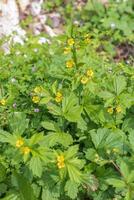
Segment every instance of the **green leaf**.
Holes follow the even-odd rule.
[[[134,129],[134,123],[133,118],[134,117],[125,119],[123,123],[122,128],[125,132],[130,131],[133,129]]]
[[[42,123],[41,121],[41,125],[44,126],[42,127],[48,130],[55,131],[56,130],[55,127],[54,122],[48,121],[43,121]]]
[[[75,146],[69,147],[69,149],[68,150],[64,152],[66,165],[69,176],[71,181],[73,181],[77,183],[80,183],[81,182],[83,178],[82,178],[83,176],[80,170],[84,165],[85,164],[84,160],[81,160],[76,157],[76,155],[78,151],[78,147],[76,144]]]
[[[59,116],[62,115],[62,112],[60,107],[52,103],[48,103],[50,104],[47,104],[47,107],[49,111],[51,114]]]
[[[47,97],[43,97],[40,101],[39,104],[45,104],[49,103],[52,98],[53,97],[48,96]]]
[[[69,147],[69,148],[66,153],[66,159],[69,159],[73,157],[77,154],[78,150],[78,145],[73,146]]]
[[[21,199],[22,200],[36,200],[35,196],[34,195],[33,189],[32,189],[31,185],[25,177],[23,177],[22,173],[21,175],[16,173],[12,174],[14,175],[14,177],[16,180],[17,185],[18,189]]]
[[[85,120],[81,117],[77,122],[77,126],[79,130],[80,129],[83,131],[87,130],[87,124]]]
[[[91,104],[87,103],[89,104],[86,103],[84,106],[84,108],[86,111],[91,120],[97,124],[103,123],[105,121],[104,112],[104,107],[101,106],[103,105],[95,105]]]
[[[67,163],[66,167],[67,165],[67,170],[71,181],[75,182],[76,183],[81,183],[82,181],[82,175],[80,171],[77,167],[72,165],[71,163]]]
[[[81,107],[78,103],[78,100],[74,94],[73,93],[68,97],[66,96],[63,100],[62,105],[62,109],[64,117],[69,121],[74,122],[76,122],[81,119],[81,114],[83,109],[82,106]]]
[[[42,194],[42,200],[59,200],[59,198],[54,196],[52,192],[52,191],[47,188],[44,188]]]
[[[100,97],[104,99],[108,99],[109,101],[109,99],[114,97],[114,95],[108,91],[102,91],[97,95]]]
[[[111,132],[111,130],[105,128],[101,128],[96,131],[98,132],[94,131],[96,130],[90,131],[92,140],[94,144],[96,149],[105,148],[105,149],[110,148],[115,148],[113,147],[121,148],[122,146],[122,138],[123,136],[118,132]]]
[[[13,193],[15,194],[10,194],[0,200],[23,200],[21,199],[20,198],[18,195],[19,194]]]
[[[132,200],[133,199],[133,195],[131,190],[128,190],[127,194],[126,192],[125,200]]]
[[[44,138],[44,134],[42,133],[38,133],[36,134],[35,134],[31,137],[29,141],[29,145],[33,145],[37,144],[43,140]]]
[[[130,174],[129,174],[127,178],[127,182],[130,183],[134,182],[134,170],[132,170]]]
[[[117,76],[119,77],[115,77],[113,81],[114,89],[115,93],[118,95],[123,91],[125,90],[126,86],[127,85],[126,80],[124,76]]]
[[[123,175],[125,179],[127,179],[129,175],[130,174],[129,169],[126,163],[122,160],[120,164],[120,168],[121,172]]]
[[[5,193],[6,193],[7,189],[7,185],[4,183],[0,183],[0,196]]]
[[[51,146],[51,147],[57,144],[60,144],[66,147],[73,143],[73,139],[71,135],[67,133],[61,132],[55,132],[53,133],[54,132],[50,133],[44,137],[44,139],[43,144],[46,145],[44,144]]]
[[[132,130],[129,135],[129,141],[132,149],[134,152],[134,131]]]
[[[26,119],[26,117],[25,113],[19,112],[13,112],[15,113],[11,113],[9,117],[9,121],[10,127],[12,131],[13,132],[19,135],[22,135],[26,128],[28,128],[29,121],[30,120]]]
[[[108,184],[113,186],[114,187],[118,188],[122,188],[126,187],[125,183],[123,183],[125,182],[119,179],[114,178],[110,178],[105,181],[108,183]]]
[[[88,174],[85,174],[85,178],[84,183],[86,185],[87,189],[91,190],[92,191],[96,191],[99,187],[99,183],[97,179],[94,175],[91,175],[88,171]]]
[[[41,177],[42,173],[43,170],[42,165],[41,159],[37,156],[33,156],[30,161],[29,166],[29,167],[31,170],[33,174],[34,175],[40,177]]]
[[[105,140],[109,133],[108,129],[99,129],[98,128],[97,133],[94,131],[91,132],[91,137],[96,149],[97,149],[104,146]]]
[[[6,169],[0,162],[0,182],[3,182],[6,176]]]
[[[0,131],[0,142],[5,143],[10,143],[12,140],[13,136],[9,133],[5,131],[1,130]]]
[[[65,187],[65,191],[67,194],[71,199],[76,199],[78,191],[78,188],[79,184],[77,184],[77,183],[70,180],[69,179],[66,183]]]
[[[86,158],[87,159],[91,161],[93,161],[95,159],[95,155],[98,153],[94,150],[96,149],[90,148],[88,150],[87,148],[86,155],[85,154]]]

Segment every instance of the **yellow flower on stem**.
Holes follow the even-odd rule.
[[[0,102],[1,105],[5,106],[6,104],[6,100],[5,99],[1,99]]]
[[[83,76],[81,79],[81,83],[84,84],[86,84],[88,81],[89,80],[87,76]]]
[[[34,92],[37,94],[42,92],[42,87],[41,86],[37,86],[34,88]]]
[[[115,110],[116,110],[117,113],[121,113],[122,111],[122,110],[121,106],[117,106]]]
[[[64,160],[65,162],[65,160],[63,155],[61,155],[57,157],[57,165],[59,169],[66,167],[65,166]]]
[[[113,108],[111,107],[110,106],[107,110],[107,111],[109,114],[113,114]]]
[[[22,146],[23,146],[24,142],[25,141],[21,138],[17,140],[16,143],[16,147],[19,148]]]
[[[36,96],[34,96],[33,95],[32,100],[34,103],[38,103],[40,101],[40,97]]]
[[[92,69],[88,69],[86,73],[86,75],[90,78],[92,78],[94,74],[93,70]]]
[[[64,50],[64,54],[67,54],[71,52],[71,48],[69,47],[65,47]]]
[[[69,46],[73,46],[75,42],[73,38],[69,38],[67,41],[67,42]]]
[[[30,149],[29,147],[24,147],[21,149],[23,154],[25,155],[29,154],[31,150]]]
[[[55,100],[58,104],[59,103],[62,101],[63,97],[62,93],[61,92],[57,92],[56,95]]]
[[[68,60],[66,63],[66,67],[68,68],[72,68],[75,64],[73,60],[71,59],[72,60]]]

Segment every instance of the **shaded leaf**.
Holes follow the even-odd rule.
[[[65,190],[68,196],[72,199],[76,199],[78,191],[78,186],[80,185],[70,180],[69,179],[66,183],[65,188]]]
[[[33,174],[39,177],[41,177],[43,168],[42,167],[42,163],[39,157],[35,156],[33,156],[30,161],[29,166],[30,169],[32,170]]]

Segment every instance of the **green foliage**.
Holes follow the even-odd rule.
[[[78,187],[79,185],[75,182],[69,180],[69,182],[68,180],[65,187],[65,191],[67,191],[67,195],[72,199],[75,199],[77,196],[78,191]]]
[[[78,13],[75,9],[74,16],[78,19],[81,14],[81,23],[85,22],[83,26],[78,27],[69,23],[65,34],[51,39],[50,43],[40,44],[40,39],[45,36],[29,36],[23,45],[16,44],[16,45],[11,44],[11,52],[6,55],[0,50],[0,152],[0,199],[5,200],[66,200],[73,199],[82,200],[86,199],[99,200],[112,200],[116,199],[125,200],[133,200],[134,194],[134,125],[133,121],[134,115],[134,71],[131,63],[132,57],[127,64],[123,59],[120,63],[114,61],[116,42],[132,41],[132,36],[133,26],[131,26],[132,10],[132,6],[131,1],[123,1],[119,3],[111,1],[108,7],[94,1],[87,1],[86,6]],[[52,1],[43,4],[47,10],[55,9],[64,2],[58,0],[53,3]],[[69,16],[72,7],[73,1],[69,1],[64,16]],[[111,23],[115,23],[117,27],[113,29],[110,27]],[[99,50],[101,46],[103,50]]]

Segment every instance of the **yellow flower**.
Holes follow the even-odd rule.
[[[30,149],[29,147],[24,147],[21,149],[23,154],[25,155],[29,154],[31,150]]]
[[[34,88],[34,92],[37,93],[37,94],[42,92],[42,87],[41,86],[37,86]]]
[[[86,73],[86,75],[90,78],[92,78],[94,74],[93,70],[92,69],[88,69]]]
[[[58,97],[62,97],[62,93],[61,92],[57,92],[56,95]]]
[[[72,38],[71,38],[67,40],[68,45],[71,46],[75,43],[74,39]]]
[[[81,79],[81,83],[84,84],[86,84],[88,81],[89,80],[87,76],[83,76]]]
[[[64,54],[67,54],[71,52],[71,48],[69,47],[65,47],[64,50]]]
[[[84,41],[86,44],[89,44],[91,40],[90,37],[90,36],[91,35],[87,34],[83,37],[85,38]]]
[[[6,104],[6,100],[5,99],[1,99],[0,102],[1,105],[5,106]]]
[[[91,38],[85,38],[84,42],[87,44],[89,44],[91,40],[89,39]]]
[[[32,100],[34,103],[38,103],[40,101],[40,97],[36,96],[34,96],[33,95]]]
[[[65,162],[65,160],[63,155],[61,155],[57,157],[57,165],[59,169],[66,167],[65,166],[64,160]]]
[[[66,67],[68,68],[72,68],[75,64],[73,60],[71,59],[72,60],[68,60],[66,63]]]
[[[116,108],[116,112],[119,113],[123,112],[122,111],[122,110],[121,106],[117,106]]]
[[[107,111],[109,114],[113,114],[113,108],[111,107],[110,106],[107,110]]]
[[[65,167],[65,164],[63,163],[57,163],[58,168],[60,169]]]
[[[90,37],[89,33],[88,33],[84,35],[85,38],[89,38]]]
[[[60,162],[64,162],[64,160],[65,160],[63,155],[61,155],[57,157],[57,161]]]
[[[22,146],[23,146],[24,142],[25,141],[21,138],[17,140],[16,143],[16,147],[19,148]]]
[[[62,101],[63,97],[62,93],[58,92],[56,94],[55,101],[59,103]]]
[[[111,150],[115,153],[119,153],[119,149],[118,148],[114,148]]]

